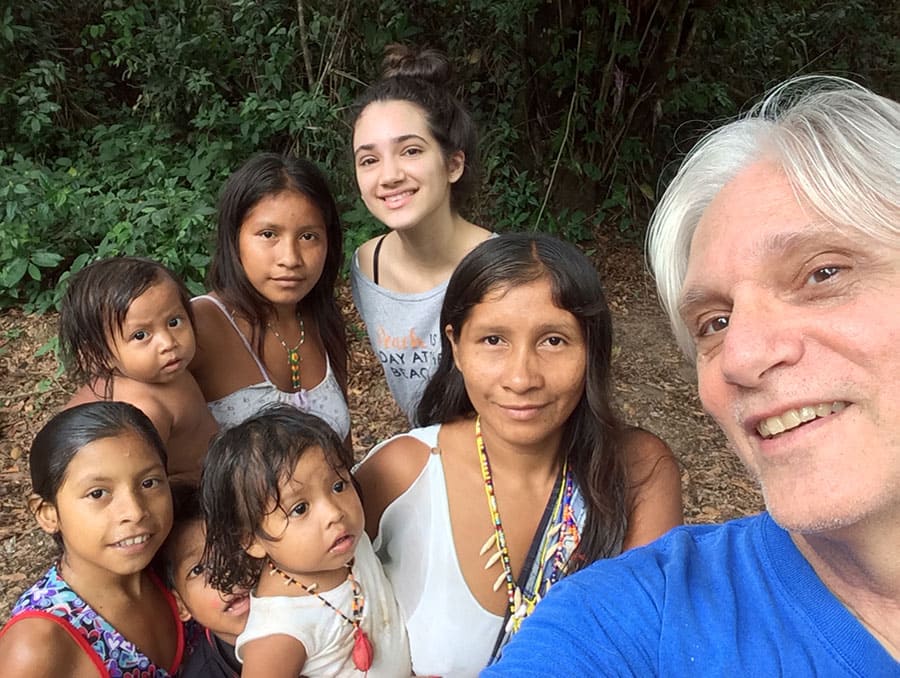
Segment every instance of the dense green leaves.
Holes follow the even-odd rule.
[[[348,252],[380,229],[357,198],[349,152],[348,103],[378,74],[382,48],[393,41],[439,47],[451,55],[458,77],[457,93],[474,113],[482,133],[483,186],[467,215],[497,230],[539,228],[582,242],[602,227],[640,236],[674,146],[684,151],[700,132],[696,122],[727,117],[775,82],[799,71],[854,73],[882,93],[897,95],[898,19],[873,0],[824,5],[807,0],[760,3],[673,0],[616,2],[516,0],[318,0],[36,0],[3,7],[0,17],[0,307],[15,304],[42,311],[57,302],[68,275],[95,258],[117,254],[151,255],[176,269],[198,291],[209,261],[216,195],[226,175],[256,150],[292,151],[310,157],[327,171],[343,211]]]

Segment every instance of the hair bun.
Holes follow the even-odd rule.
[[[446,55],[435,49],[426,49],[417,51],[405,45],[399,44],[391,44],[386,47],[383,62],[382,78],[385,79],[399,76],[415,78],[427,81],[437,86],[444,86],[448,84],[451,78],[451,64]]]

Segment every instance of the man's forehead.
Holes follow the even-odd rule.
[[[683,319],[690,314],[693,308],[722,292],[720,278],[746,274],[750,267],[795,267],[795,259],[814,255],[829,248],[866,247],[857,233],[850,234],[824,219],[799,196],[782,170],[771,162],[760,161],[748,167],[727,183],[702,214],[691,241],[686,273],[679,297],[678,310]],[[870,246],[878,247],[873,240]]]

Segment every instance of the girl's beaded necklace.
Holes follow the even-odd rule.
[[[300,332],[300,338],[296,345],[289,347],[281,335],[270,322],[266,322],[266,326],[281,344],[287,354],[291,373],[291,382],[293,390],[297,391],[301,390],[301,360],[300,349],[305,341],[305,331],[304,322],[302,316],[298,310],[297,317],[299,322]]]
[[[350,584],[352,593],[352,608],[350,617],[318,593],[316,584],[307,585],[300,582],[290,575],[279,568],[270,559],[269,563],[270,575],[279,574],[284,578],[286,585],[295,585],[301,588],[308,594],[317,598],[325,605],[341,617],[354,628],[353,634],[354,642],[352,653],[352,659],[355,667],[360,671],[366,672],[371,668],[374,656],[374,647],[366,632],[361,627],[361,622],[364,615],[365,599],[359,584],[353,575],[351,566],[347,565],[348,571],[347,580]]]
[[[554,523],[544,533],[536,566],[541,569],[533,592],[522,589],[513,577],[507,543],[494,490],[492,472],[480,426],[480,415],[475,419],[475,437],[485,491],[494,529],[494,533],[486,541],[480,552],[483,557],[494,545],[496,550],[484,565],[487,570],[499,561],[504,569],[494,584],[493,589],[498,590],[505,580],[507,590],[509,610],[509,619],[506,632],[515,632],[541,599],[565,571],[568,559],[578,542],[579,536],[572,506],[574,483],[565,461],[563,465],[560,484],[555,497],[552,514]],[[552,559],[552,564],[547,575],[542,574]]]

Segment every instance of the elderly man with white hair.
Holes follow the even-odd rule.
[[[652,269],[680,346],[696,364],[700,398],[763,490],[767,512],[720,525],[678,527],[650,545],[590,566],[557,584],[506,649],[502,658],[481,676],[900,676],[900,269],[900,105],[843,79],[807,77],[780,85],[747,115],[709,134],[687,157],[652,217],[648,244]]]

